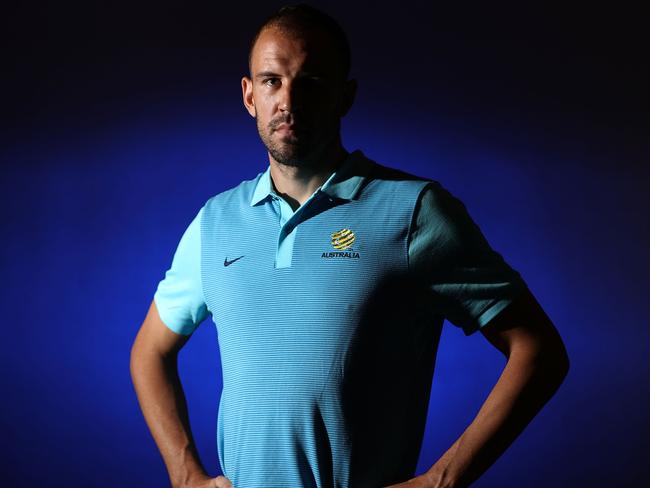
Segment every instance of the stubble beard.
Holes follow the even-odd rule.
[[[320,148],[318,144],[309,137],[312,134],[286,135],[278,139],[273,139],[274,128],[268,127],[262,127],[258,118],[256,117],[257,128],[261,139],[272,158],[280,164],[292,167],[309,167],[318,164],[318,156]]]

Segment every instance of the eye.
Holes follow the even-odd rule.
[[[263,80],[263,84],[267,85],[268,86],[275,86],[279,81],[279,79],[277,78],[268,78]]]
[[[306,88],[311,89],[317,90],[325,88],[327,81],[324,77],[318,76],[311,76],[303,79],[303,84]]]

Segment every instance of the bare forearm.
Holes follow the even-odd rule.
[[[487,470],[514,440],[556,391],[566,374],[565,366],[549,360],[542,361],[530,356],[513,354],[509,359],[499,379],[474,420],[460,437],[426,474],[429,478],[431,486],[438,488],[447,487],[459,488],[468,486]]]
[[[173,487],[185,486],[194,480],[208,477],[201,463],[192,437],[187,410],[186,400],[178,374],[176,356],[165,358],[151,352],[141,351],[134,349],[131,354],[131,374],[140,405],[147,424],[165,462]]]

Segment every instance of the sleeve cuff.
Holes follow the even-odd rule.
[[[187,336],[191,334],[195,329],[195,325],[191,323],[185,323],[176,316],[173,311],[165,307],[158,298],[158,294],[157,291],[154,295],[154,299],[161,320],[169,330],[177,334]]]

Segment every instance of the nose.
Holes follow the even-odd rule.
[[[299,88],[295,82],[288,82],[282,87],[280,95],[279,108],[282,113],[297,113],[301,108],[301,96],[299,92]]]

